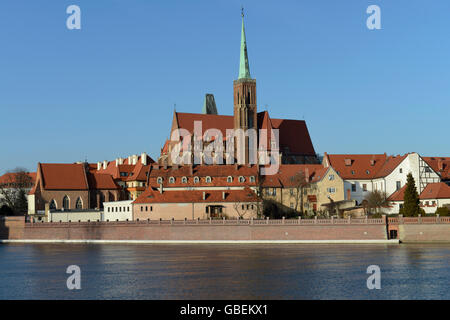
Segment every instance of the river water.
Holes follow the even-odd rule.
[[[450,245],[426,244],[377,245],[259,245],[255,244],[247,245],[79,245],[53,244],[2,244],[0,248],[0,299],[450,299]],[[65,272],[69,265],[78,265],[81,270],[81,290],[67,290],[66,280],[70,275]],[[381,272],[381,289],[368,290],[366,283],[368,276],[366,268],[370,265],[379,265]]]

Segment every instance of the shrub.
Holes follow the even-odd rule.
[[[441,216],[449,216],[450,214],[450,209],[447,207],[440,207],[436,210],[435,214],[439,214]]]

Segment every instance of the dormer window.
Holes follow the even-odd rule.
[[[351,174],[354,175],[355,173],[354,169],[353,171],[352,169]]]
[[[233,181],[233,177],[232,176],[228,176],[227,178],[227,182],[230,183],[234,182]]]
[[[352,164],[352,160],[347,158],[347,159],[344,160],[345,164],[345,166],[351,166]]]
[[[187,183],[187,177],[182,177],[182,183]]]
[[[239,177],[239,182],[241,183],[245,182],[245,178],[242,176]]]
[[[170,177],[169,179],[169,183],[171,184],[175,183],[175,178],[174,177]]]
[[[210,176],[207,176],[205,179],[206,183],[211,183],[211,179],[212,180]]]
[[[199,177],[195,176],[197,177],[194,177],[194,183],[199,183]]]
[[[250,182],[254,183],[255,181],[255,177],[254,176],[250,176]]]
[[[366,170],[366,174],[370,174],[370,171],[368,170]]]
[[[158,177],[157,179],[157,183],[160,184],[164,183],[163,182],[163,178],[162,177]]]

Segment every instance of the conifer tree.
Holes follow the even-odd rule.
[[[410,216],[418,216],[421,212],[419,196],[415,184],[415,180],[410,172],[407,176],[407,182],[405,191],[404,196],[404,202],[403,206],[400,211],[400,213],[407,217]]]

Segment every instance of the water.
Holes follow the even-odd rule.
[[[450,259],[450,245],[403,244],[399,245],[158,245],[82,245],[44,244],[34,245],[8,244],[0,246],[0,299],[449,299]],[[81,268],[81,290],[68,290],[66,286],[66,267],[74,264]],[[381,290],[367,290],[367,266],[374,264],[381,268]]]

